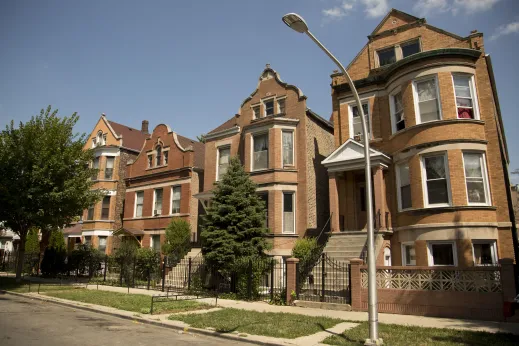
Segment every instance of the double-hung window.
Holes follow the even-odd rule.
[[[460,119],[477,119],[477,107],[476,103],[475,90],[473,80],[473,76],[469,75],[461,74],[453,74],[453,79],[457,109],[457,117]]]
[[[107,240],[107,236],[99,236],[99,240],[98,249],[101,253],[105,253],[106,251]]]
[[[271,99],[264,101],[265,115],[266,116],[274,115],[275,111],[274,106],[274,99]]]
[[[446,206],[450,205],[449,180],[447,154],[436,154],[429,156],[424,156],[422,159],[423,166],[422,177],[424,186],[425,202],[425,206]]]
[[[99,162],[100,158],[99,157],[95,157],[93,161],[92,168],[96,170],[92,173],[92,175],[91,179],[93,180],[97,180],[98,179],[99,167]]]
[[[357,105],[350,105],[350,111],[351,117],[350,119],[352,124],[350,128],[352,132],[351,138],[356,138],[354,137],[359,136],[362,138],[363,133],[362,128],[362,123],[359,110]],[[369,109],[368,102],[363,102],[362,107],[364,114],[369,138],[371,137]]]
[[[102,210],[101,219],[104,220],[108,220],[109,218],[109,214],[111,197],[109,196],[105,196],[102,201]]]
[[[412,204],[411,199],[411,188],[409,172],[409,163],[408,162],[397,165],[397,176],[398,188],[397,195],[398,193],[399,210],[403,210],[411,208]]]
[[[95,205],[91,205],[91,207],[90,205],[87,211],[87,220],[92,220],[94,219],[94,215]]]
[[[457,266],[457,256],[455,242],[453,241],[431,241],[427,243],[428,249],[429,266]]]
[[[404,129],[406,127],[405,125],[403,105],[402,98],[402,93],[403,92],[399,91],[391,96],[391,109],[393,124],[393,132],[397,132]]]
[[[415,247],[414,243],[403,243],[402,246],[402,265],[405,266],[415,266],[416,264],[416,258]]]
[[[143,213],[144,191],[137,191],[135,195],[135,217],[142,217]]]
[[[154,210],[153,215],[156,216],[161,215],[162,213],[162,207],[163,189],[161,188],[159,189],[155,189],[154,192]]]
[[[269,156],[268,145],[269,137],[267,133],[259,135],[253,135],[253,154],[252,171],[257,170],[266,169],[269,167],[268,162]]]
[[[161,162],[162,156],[162,148],[161,146],[157,146],[156,149],[156,157],[155,166],[159,166],[163,163]]]
[[[294,132],[292,131],[282,131],[282,147],[283,153],[282,151],[283,161],[283,166],[289,166],[294,165],[294,145],[293,141],[294,137]]]
[[[472,242],[474,262],[474,265],[479,266],[485,266],[485,265],[489,266],[497,264],[497,257],[496,240],[473,240]]]
[[[150,248],[154,249],[156,252],[160,252],[161,246],[160,239],[160,235],[151,235],[150,238]]]
[[[283,227],[282,232],[288,234],[295,234],[295,192],[283,192]]]
[[[413,82],[415,105],[415,110],[417,123],[423,123],[442,119],[441,118],[440,103],[437,81],[435,77],[417,80]]]
[[[485,157],[483,153],[471,152],[464,152],[463,157],[468,203],[470,205],[486,205],[490,204],[490,198],[489,193],[487,172],[485,162]]]
[[[285,113],[285,100],[283,97],[282,99],[278,99],[277,101],[278,107],[278,113],[280,114]]]
[[[217,176],[217,180],[220,180],[227,171],[229,165],[230,155],[230,147],[226,146],[228,147],[222,147],[218,148],[218,157]]]
[[[173,186],[172,189],[172,196],[171,205],[172,207],[171,214],[176,214],[180,213],[181,190],[181,186]]]
[[[106,157],[105,177],[105,179],[112,179],[113,177],[113,170],[115,157],[111,156],[107,156],[109,157]]]

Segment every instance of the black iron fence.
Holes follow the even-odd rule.
[[[305,268],[302,266],[298,266],[297,273],[298,273],[297,284],[297,294],[299,300],[347,304],[351,303],[350,284],[350,270],[349,263],[335,260],[323,253],[316,264]]]
[[[24,253],[24,264],[22,268],[22,275],[40,275],[41,253]],[[15,273],[18,259],[18,254],[15,252],[11,252],[5,251],[0,257],[0,272]]]

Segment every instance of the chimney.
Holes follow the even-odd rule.
[[[142,121],[141,132],[147,135],[149,134],[148,125],[149,125],[149,121],[145,120]]]

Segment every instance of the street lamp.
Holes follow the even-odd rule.
[[[365,345],[379,345],[383,342],[378,337],[378,321],[377,300],[376,277],[376,266],[374,248],[373,206],[370,154],[369,137],[365,118],[361,102],[357,91],[352,80],[344,67],[332,53],[310,32],[304,19],[299,15],[295,13],[290,13],[283,16],[282,20],[287,26],[300,33],[304,33],[308,35],[328,56],[340,69],[345,77],[351,89],[361,116],[365,163],[366,196],[367,206],[367,228],[368,235],[367,239],[368,263],[368,303],[369,325],[369,339],[367,339]]]

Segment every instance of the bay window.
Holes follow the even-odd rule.
[[[230,153],[230,147],[219,147],[218,150],[218,157],[217,176],[217,180],[220,180],[222,177],[227,171],[229,165]]]
[[[91,179],[93,180],[97,180],[98,179],[99,167],[99,162],[100,158],[99,157],[95,157],[92,164],[92,168],[96,170],[92,173],[92,175]]]
[[[475,91],[473,79],[473,76],[461,74],[453,74],[453,79],[455,94],[457,110],[457,117],[460,119],[475,119],[479,118],[476,111],[477,109],[476,104]]]
[[[472,242],[474,263],[475,266],[496,265],[497,263],[497,256],[496,241],[492,240],[473,240]]]
[[[265,208],[265,216],[264,227],[267,228],[268,228],[268,192],[264,193],[260,193],[259,196],[259,197],[263,203]]]
[[[283,192],[283,225],[282,232],[288,234],[295,234],[295,192]]]
[[[393,132],[396,132],[402,130],[406,127],[405,124],[403,106],[402,97],[402,93],[403,92],[399,91],[391,96],[391,109],[393,124]]]
[[[101,253],[105,253],[106,251],[107,240],[107,236],[99,236],[99,240],[98,249]]]
[[[293,147],[294,132],[292,131],[282,131],[282,147],[283,153],[282,151],[283,161],[283,166],[287,166],[294,165],[294,145]]]
[[[403,243],[402,246],[402,265],[405,266],[415,266],[416,264],[416,258],[415,247],[414,243]]]
[[[109,214],[111,197],[109,196],[105,196],[102,201],[102,210],[101,219],[104,220],[108,220],[109,218]]]
[[[253,150],[252,171],[257,170],[266,169],[269,167],[268,162],[269,157],[268,156],[268,143],[269,137],[267,133],[259,135],[252,136],[253,142]]]
[[[437,155],[426,156],[422,158],[422,163],[423,167],[422,172],[422,176],[424,188],[425,202],[425,206],[443,206],[450,205],[449,179],[447,154],[435,154]]]
[[[362,128],[362,124],[359,110],[357,105],[350,105],[350,124],[353,124],[350,126],[351,134],[350,138],[354,138],[359,135],[362,140],[363,133]],[[362,102],[362,108],[364,113],[369,139],[371,136],[370,121],[369,106],[368,102]]]
[[[113,177],[113,170],[115,157],[111,156],[107,157],[106,158],[105,177],[105,179],[112,179]]]
[[[439,94],[436,77],[418,80],[413,82],[416,119],[417,123],[423,123],[442,119],[441,118]]]
[[[463,152],[463,158],[468,204],[481,205],[486,205],[490,204],[490,198],[489,193],[487,172],[485,162],[485,158],[483,153],[469,152]]]
[[[91,205],[91,207],[90,205],[87,211],[87,220],[92,220],[94,219],[94,215],[95,205]]]
[[[453,241],[432,241],[428,242],[427,241],[429,266],[457,266],[457,256],[455,242]]]
[[[409,171],[409,163],[403,163],[398,165],[397,166],[397,180],[398,188],[397,192],[398,198],[398,203],[399,210],[403,210],[411,208],[412,204],[411,199],[411,189]]]

